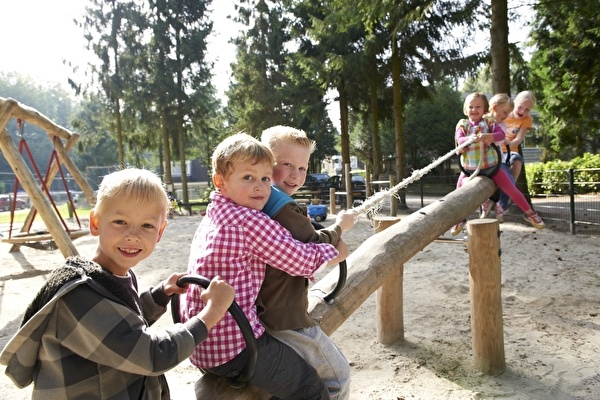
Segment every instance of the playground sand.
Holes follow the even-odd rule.
[[[378,399],[387,400],[410,399],[600,399],[600,283],[599,238],[575,236],[546,229],[540,231],[521,224],[508,222],[501,225],[502,269],[502,297],[506,370],[498,376],[486,376],[472,365],[468,256],[462,244],[433,242],[404,265],[404,311],[405,341],[384,347],[377,342],[374,293],[332,336],[352,365],[352,399]],[[51,270],[64,259],[58,250],[44,251],[23,247],[20,252],[8,253],[10,245],[2,243],[0,247],[0,349],[17,329],[26,307]],[[201,217],[177,216],[170,222],[164,237],[151,257],[135,268],[141,286],[154,285],[174,271],[185,270],[192,235]],[[193,385],[200,373],[187,361],[167,373],[174,399],[194,399]],[[352,251],[374,232],[368,220],[361,218],[352,230],[343,235]],[[31,387],[18,390],[2,372],[0,376],[0,399],[30,399]],[[73,242],[81,255],[90,256],[95,249],[96,239],[87,235]],[[162,327],[172,324],[168,312],[156,325]],[[332,223],[335,217],[329,216],[324,225]]]

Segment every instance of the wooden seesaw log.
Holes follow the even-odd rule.
[[[312,287],[309,296],[309,314],[321,321],[321,327],[326,334],[330,335],[360,307],[383,283],[389,274],[394,272],[394,267],[403,264],[449,229],[461,219],[467,217],[497,189],[492,180],[482,177],[476,177],[443,198],[403,218],[395,224],[369,238],[347,258],[348,272],[345,286],[339,293],[332,304],[328,304],[320,297],[311,293],[328,293],[335,287],[339,274],[338,269],[334,268],[330,273]],[[257,400],[270,399],[270,395],[253,387],[247,387],[243,389],[232,389],[225,380],[210,374],[205,374],[195,384],[196,399],[223,398],[241,400]]]

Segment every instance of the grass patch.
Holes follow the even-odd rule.
[[[24,222],[26,218],[30,211],[30,209],[26,209],[22,210],[15,210],[13,223],[18,224]],[[67,219],[71,216],[69,214],[68,203],[63,203],[65,204],[58,205],[57,208],[59,212],[63,219]],[[89,207],[76,208],[76,213],[80,220],[83,217],[88,218],[91,207],[87,206]],[[11,212],[0,212],[0,224],[9,224],[11,217]],[[38,213],[36,213],[35,221],[43,221]]]

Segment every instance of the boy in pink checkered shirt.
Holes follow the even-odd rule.
[[[216,190],[211,195],[211,201],[192,242],[187,273],[204,275],[209,278],[218,275],[236,289],[235,299],[244,312],[253,329],[258,347],[258,359],[255,372],[248,383],[261,388],[279,399],[330,399],[328,391],[315,370],[291,348],[270,336],[259,321],[255,303],[264,278],[267,263],[292,275],[310,278],[319,270],[329,265],[334,265],[348,256],[348,249],[344,246],[335,247],[325,243],[303,243],[293,239],[289,232],[261,211],[270,195],[273,166],[273,156],[267,147],[251,136],[241,133],[229,137],[218,145],[212,156],[213,180]],[[242,372],[247,362],[248,356],[242,334],[230,315],[226,315],[211,331],[207,340],[197,347],[190,361],[196,366],[219,376],[236,377]],[[205,305],[200,298],[201,287],[189,287],[181,303],[181,316],[184,321],[199,313]]]

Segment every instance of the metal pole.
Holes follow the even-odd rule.
[[[576,234],[575,217],[575,210],[574,187],[574,171],[571,167],[569,170],[569,187],[570,209],[570,234]]]

